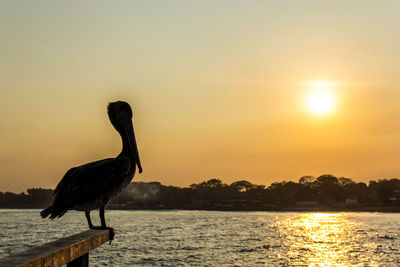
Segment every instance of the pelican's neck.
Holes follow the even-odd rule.
[[[122,140],[122,150],[118,157],[122,157],[122,156],[130,158],[132,162],[134,161],[134,157],[132,149],[130,144],[129,141],[128,137],[125,132],[119,132],[120,135]]]

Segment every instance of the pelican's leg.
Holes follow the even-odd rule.
[[[107,227],[106,225],[105,218],[104,214],[105,214],[104,206],[100,208],[99,212],[101,223],[101,228],[104,229],[108,229],[109,231],[110,245],[111,243],[111,242],[114,238],[114,229],[110,227]]]
[[[107,228],[105,220],[104,213],[105,213],[104,206],[100,208],[99,212],[101,223],[101,227],[105,229]]]
[[[85,211],[85,215],[88,222],[88,224],[90,229],[94,229],[94,227],[91,220],[90,215],[90,211]]]

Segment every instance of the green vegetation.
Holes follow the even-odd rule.
[[[371,181],[367,184],[361,182],[357,183],[348,178],[338,178],[332,175],[323,175],[318,177],[306,176],[300,178],[298,182],[276,182],[267,187],[263,185],[256,185],[244,180],[235,182],[229,185],[218,179],[213,179],[184,188],[163,185],[157,182],[132,182],[126,190],[117,197],[109,204],[109,208],[124,209],[199,209],[222,210],[374,210],[381,209],[400,210],[400,179]],[[43,208],[51,202],[52,196],[52,189],[31,188],[26,193],[16,194],[8,192],[0,194],[0,208]]]

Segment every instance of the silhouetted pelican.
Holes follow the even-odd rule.
[[[72,168],[66,173],[54,191],[54,199],[52,205],[40,212],[43,219],[50,215],[50,219],[63,216],[67,211],[72,209],[85,212],[88,223],[90,229],[112,229],[107,227],[105,222],[104,211],[105,206],[110,200],[124,189],[131,181],[134,175],[136,168],[136,164],[141,174],[142,170],[132,122],[132,110],[128,103],[122,101],[119,101],[108,104],[108,115],[112,124],[122,137],[122,152],[115,158],[109,158],[93,162],[80,166]],[[101,227],[93,226],[90,216],[90,211],[99,208],[100,210]]]

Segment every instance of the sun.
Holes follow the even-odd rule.
[[[306,100],[306,105],[309,111],[316,116],[321,117],[329,114],[334,110],[336,100],[333,91],[332,84],[328,82],[319,82],[312,85],[307,95]]]
[[[307,106],[310,111],[314,114],[318,116],[323,116],[328,114],[331,113],[334,107],[334,103],[335,103],[333,94],[331,91],[321,89],[310,91],[307,97]]]

